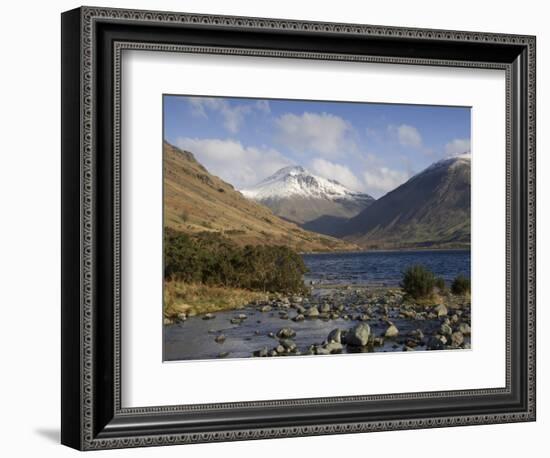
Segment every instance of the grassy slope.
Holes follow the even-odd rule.
[[[217,231],[241,245],[251,244],[286,245],[298,251],[347,251],[357,249],[356,244],[303,230],[296,225],[274,215],[268,208],[248,200],[230,185],[207,171],[189,152],[183,151],[165,142],[164,147],[164,225],[184,233],[196,233],[204,231]]]

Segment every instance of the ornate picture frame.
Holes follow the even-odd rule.
[[[62,444],[81,450],[85,450],[408,429],[528,421],[535,421],[535,152],[536,146],[535,37],[528,36],[255,18],[82,7],[62,14]],[[129,408],[121,404],[121,184],[120,137],[121,115],[121,53],[125,50],[139,50],[363,62],[451,67],[501,69],[506,73],[506,386],[499,388],[315,398]]]

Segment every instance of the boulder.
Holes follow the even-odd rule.
[[[343,346],[341,343],[337,342],[330,342],[324,345],[323,344],[323,348],[329,351],[329,353],[338,353],[342,351],[343,350]]]
[[[314,307],[309,308],[306,313],[309,318],[317,318],[319,315],[319,311],[317,307],[316,306],[312,306]]]
[[[348,331],[345,336],[345,343],[350,346],[355,347],[362,347],[367,345],[369,341],[371,334],[371,330],[369,325],[365,323],[360,323]]]
[[[263,312],[268,312],[272,310],[272,307],[268,304],[266,305],[262,305],[264,306],[260,307],[260,311]]]
[[[276,334],[277,337],[281,339],[286,339],[291,338],[296,336],[296,332],[292,329],[287,327],[286,327],[279,329],[279,330]]]
[[[305,318],[303,314],[300,313],[298,314],[292,318],[293,321],[298,322],[304,321]]]
[[[390,325],[385,332],[385,337],[388,338],[395,338],[399,335],[399,331],[397,327],[393,324],[390,324]]]
[[[216,335],[215,339],[214,339],[216,343],[221,343],[225,342],[226,338],[225,335],[221,334],[217,336]]]
[[[264,348],[257,350],[253,352],[253,356],[260,357],[267,357],[269,353],[267,348],[265,346]]]
[[[443,350],[445,347],[446,340],[445,338],[445,343],[441,337],[443,336],[431,336],[427,344],[428,351],[429,350]]]
[[[440,328],[440,329],[439,333],[445,336],[451,336],[452,332],[453,333],[452,329],[450,325],[446,323],[443,323]]]
[[[280,345],[284,347],[284,349],[288,352],[292,352],[296,350],[297,348],[296,344],[293,340],[289,339],[281,339],[280,341]]]
[[[458,331],[459,331],[464,335],[469,335],[471,334],[471,330],[470,326],[466,323],[461,323],[458,327]]]
[[[331,308],[329,304],[327,303],[323,303],[320,308],[320,312],[323,313],[329,313],[331,310]]]
[[[437,315],[437,317],[444,317],[448,315],[448,311],[447,307],[443,304],[442,304],[435,306],[434,310]]]
[[[464,342],[464,335],[459,331],[452,333],[451,338],[451,343],[453,347],[460,347]]]
[[[330,343],[334,342],[338,343],[342,343],[342,341],[343,333],[341,329],[337,328],[335,329],[334,329],[328,334],[327,338],[327,342]]]
[[[202,318],[204,320],[208,320],[216,318],[214,317],[216,316],[212,313],[206,313]]]

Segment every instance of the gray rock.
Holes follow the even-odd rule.
[[[330,343],[334,342],[338,343],[342,343],[342,341],[343,333],[341,329],[337,328],[335,329],[334,329],[328,334],[327,338],[327,342]]]
[[[461,323],[458,327],[458,329],[461,333],[465,335],[469,335],[471,334],[471,330],[470,326],[466,323]]]
[[[282,345],[286,351],[291,352],[296,350],[297,348],[296,344],[293,340],[289,339],[281,339],[280,341],[280,345]]]
[[[427,346],[428,350],[442,350],[446,347],[445,346],[444,342],[437,336],[432,336],[428,341]]]
[[[323,313],[329,313],[331,310],[331,308],[329,304],[327,303],[323,303],[320,308],[320,312]]]
[[[238,315],[237,314],[237,318],[241,320],[244,320],[248,318],[248,316],[246,314],[242,313]]]
[[[173,323],[173,320],[170,318],[166,318],[166,316],[163,320],[163,324],[165,325],[169,325]]]
[[[446,323],[443,323],[440,328],[440,329],[439,333],[445,336],[451,336],[452,332],[453,333],[452,329],[450,325]]]
[[[217,336],[216,335],[215,339],[214,339],[216,343],[218,343],[222,344],[226,340],[226,336],[222,334],[221,334]]]
[[[371,334],[371,330],[369,325],[365,323],[362,323],[355,326],[345,334],[345,343],[350,346],[355,347],[362,347],[367,345]]]
[[[342,351],[343,350],[343,346],[341,343],[337,342],[332,342],[325,344],[323,347],[331,353],[338,353]]]
[[[301,313],[297,315],[292,318],[293,321],[298,322],[304,321],[305,318],[303,314],[301,314]]]
[[[264,306],[260,307],[260,311],[263,312],[270,312],[272,309],[273,308],[269,305],[262,305]]]
[[[393,324],[390,324],[390,325],[385,332],[385,337],[388,338],[395,338],[399,335],[399,331],[397,327]]]
[[[314,307],[309,308],[306,313],[309,318],[317,318],[319,315],[319,311],[317,307],[316,306],[312,306]]]
[[[178,321],[183,322],[187,320],[187,315],[184,313],[178,313],[177,318]]]
[[[448,311],[447,307],[443,304],[442,304],[435,306],[434,310],[437,315],[437,317],[443,317],[448,315]]]
[[[269,353],[267,348],[265,346],[264,348],[257,350],[253,352],[253,356],[260,357],[267,357]]]
[[[287,327],[286,327],[279,329],[279,330],[276,335],[278,338],[282,339],[286,339],[291,338],[296,336],[296,332],[292,329]]]
[[[464,342],[464,335],[459,331],[452,333],[451,338],[451,343],[453,347],[460,347]]]
[[[206,313],[202,318],[204,320],[208,320],[216,318],[214,317],[216,316],[212,313]]]
[[[276,353],[280,354],[285,352],[285,347],[284,347],[281,345],[277,345],[277,347],[275,349]]]

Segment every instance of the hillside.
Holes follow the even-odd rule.
[[[470,191],[471,157],[468,153],[437,162],[413,177],[405,183],[376,201],[362,212],[341,226],[337,235],[366,248],[384,249],[405,248],[470,248]]]
[[[164,141],[164,226],[186,233],[217,232],[241,245],[286,245],[298,251],[348,251],[358,248],[353,243],[306,231],[294,224],[277,217],[268,208],[246,198],[231,185],[211,174],[197,161],[191,152],[181,150]]]

